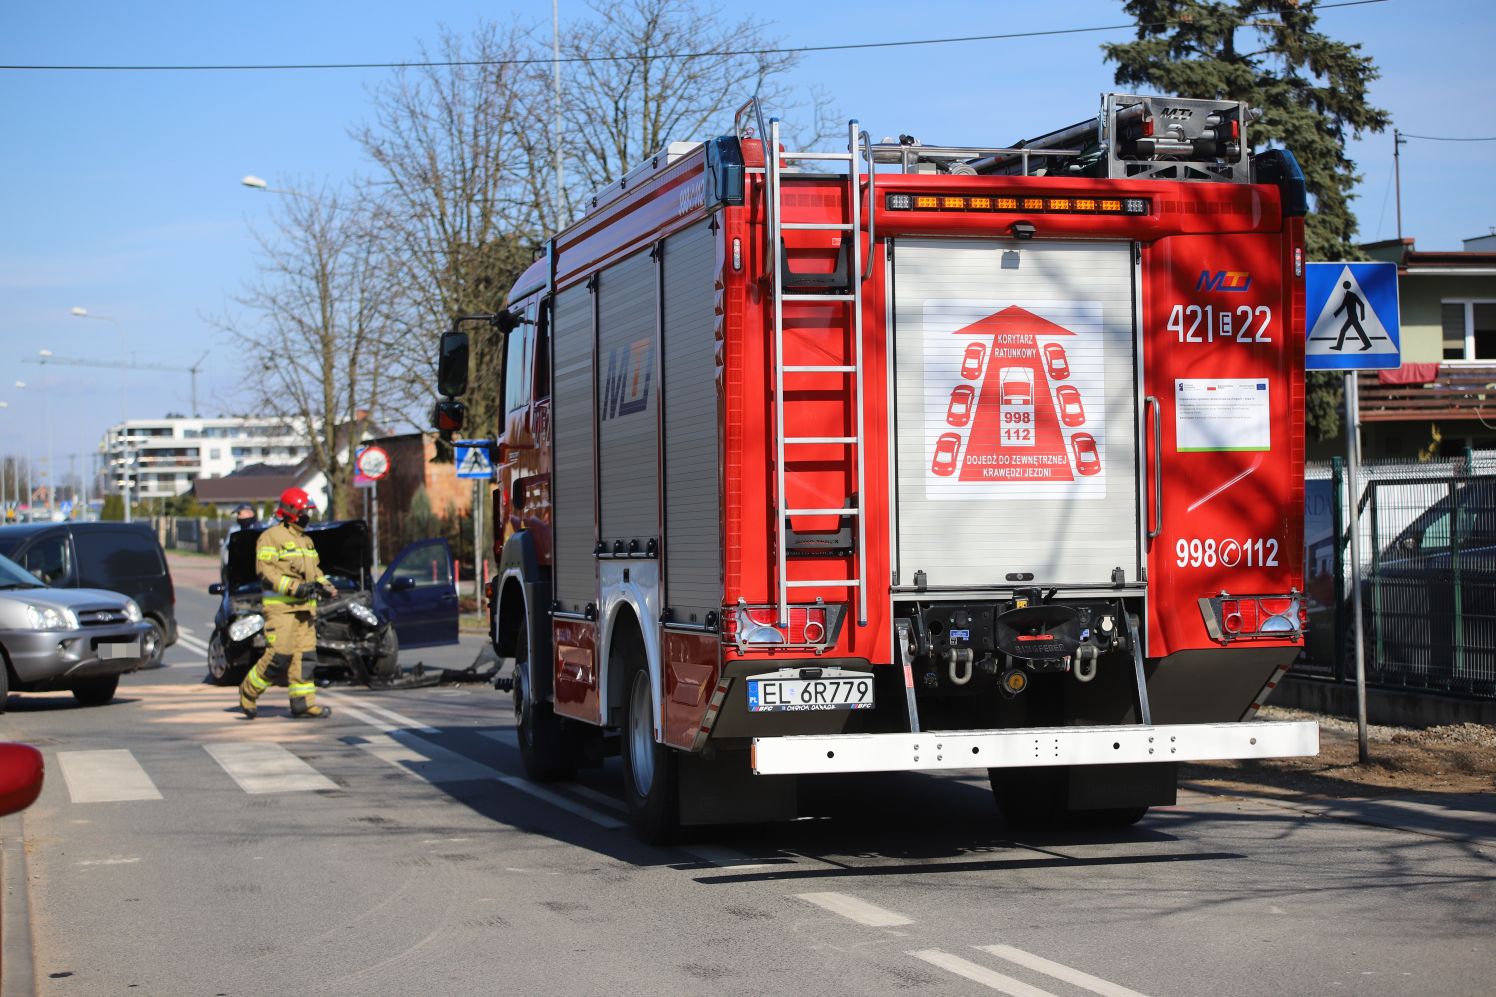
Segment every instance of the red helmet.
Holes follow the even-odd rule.
[[[311,513],[316,511],[316,504],[303,489],[292,487],[282,493],[276,513],[277,518],[283,521],[295,520],[304,523],[309,519]]]

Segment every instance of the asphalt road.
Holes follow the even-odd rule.
[[[127,677],[113,705],[86,710],[65,694],[12,697],[2,736],[41,746],[49,768],[46,789],[33,809],[0,822],[6,857],[6,995],[34,992],[42,994],[502,993],[533,994],[1175,994],[1489,994],[1496,975],[1496,819],[1491,796],[1313,806],[1183,791],[1178,806],[1154,811],[1137,828],[1105,835],[1017,834],[1001,825],[982,775],[867,777],[816,784],[824,819],[705,832],[682,848],[643,847],[623,825],[617,760],[573,783],[538,788],[521,779],[507,699],[482,685],[379,692],[340,688],[323,695],[337,710],[329,722],[291,722],[273,689],[258,721],[237,718],[233,691],[202,683],[211,599],[179,584],[179,616],[188,639],[168,652],[167,667]],[[20,843],[27,867],[17,923]]]

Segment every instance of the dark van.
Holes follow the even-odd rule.
[[[152,629],[143,639],[143,654],[149,665],[160,664],[165,648],[177,642],[177,626],[174,614],[175,593],[162,548],[153,530],[145,524],[114,522],[64,522],[20,524],[0,527],[0,554],[20,564],[46,585],[62,588],[92,588],[119,592],[135,600]]]

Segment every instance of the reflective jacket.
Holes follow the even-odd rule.
[[[261,602],[267,606],[282,605],[297,609],[316,609],[316,595],[303,599],[296,598],[293,593],[304,582],[327,582],[326,576],[320,570],[318,555],[310,536],[294,523],[280,522],[262,532],[258,538],[257,559],[257,574],[265,591]]]

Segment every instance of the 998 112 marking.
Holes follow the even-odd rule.
[[[1176,566],[1181,567],[1274,567],[1278,567],[1279,541],[1274,538],[1223,539],[1205,538],[1180,538],[1175,543]]]

